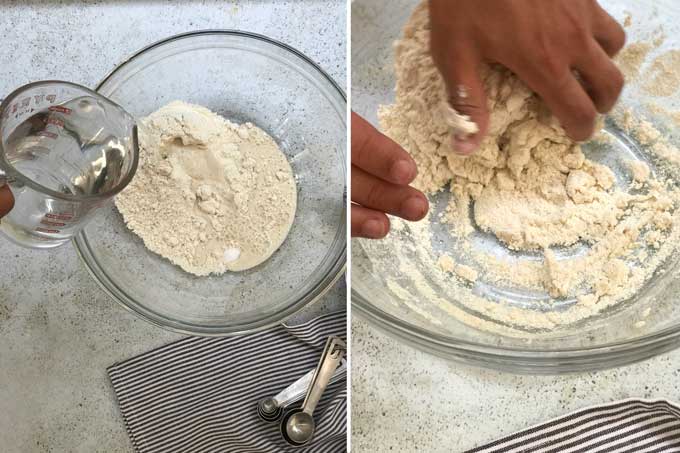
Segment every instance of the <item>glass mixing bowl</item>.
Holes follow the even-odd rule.
[[[144,117],[175,99],[204,106],[236,123],[251,122],[273,137],[286,155],[296,176],[298,196],[296,216],[290,232],[282,246],[264,263],[247,271],[207,277],[195,277],[146,249],[141,239],[126,228],[121,216],[113,205],[91,222],[75,240],[75,246],[92,276],[107,293],[125,307],[156,325],[184,333],[203,335],[229,335],[262,329],[275,324],[321,297],[343,273],[346,259],[346,99],[344,93],[332,79],[308,58],[291,47],[262,36],[236,31],[203,31],[172,37],[141,50],[119,66],[99,84],[97,91],[119,104],[136,118]]]
[[[680,344],[680,279],[678,273],[678,255],[667,261],[664,272],[655,277],[632,298],[609,308],[590,318],[546,332],[525,331],[520,335],[502,334],[495,330],[480,327],[480,323],[494,322],[451,296],[443,285],[433,281],[417,284],[399,266],[390,250],[383,250],[382,265],[376,265],[375,256],[368,252],[367,243],[360,240],[352,242],[352,296],[354,312],[405,342],[426,351],[446,358],[504,370],[537,374],[571,372],[617,366],[644,359],[676,347]],[[380,1],[359,1],[354,2],[352,22],[352,53],[353,109],[377,125],[377,107],[394,101],[393,41],[400,37],[402,28],[416,4],[416,0]],[[626,29],[629,43],[659,41],[664,42],[648,55],[640,73],[644,73],[656,56],[680,47],[680,5],[669,0],[654,2],[639,0],[608,0],[599,2],[622,23],[627,13],[632,14],[632,24]],[[654,98],[640,89],[640,84],[650,82],[644,78],[627,84],[619,104],[652,117],[646,106],[649,101],[672,112],[680,109],[680,93]],[[591,158],[606,161],[624,156],[644,158],[645,148],[608,122],[606,129],[613,137],[610,148],[595,158],[593,148],[585,147]],[[676,122],[655,115],[653,121],[673,146],[680,144]],[[441,227],[431,223],[435,248],[449,239]],[[447,191],[435,197],[433,205],[436,210]],[[617,176],[621,169],[613,168]],[[400,245],[408,247],[406,239]],[[565,309],[557,305],[554,310]]]

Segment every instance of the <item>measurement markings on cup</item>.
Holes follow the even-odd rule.
[[[62,227],[66,226],[66,223],[49,221],[50,220],[43,219],[40,223],[44,225],[55,227]]]
[[[50,229],[40,227],[36,227],[38,228],[35,228],[35,231],[43,233],[52,234],[56,234],[61,232],[60,230]]]
[[[41,220],[40,224],[45,226],[39,226],[35,228],[35,231],[42,233],[50,234],[54,234],[61,233],[61,230],[56,228],[67,227],[70,222],[74,219],[74,213],[46,213]]]
[[[50,116],[47,120],[47,124],[50,124],[55,126],[59,128],[63,128],[64,124],[64,121],[58,118]]]
[[[50,106],[48,109],[49,111],[62,113],[68,115],[72,114],[72,110],[68,108],[58,105],[54,106]]]
[[[68,221],[73,219],[73,214],[69,213],[47,213],[43,216],[47,219],[51,219]]]

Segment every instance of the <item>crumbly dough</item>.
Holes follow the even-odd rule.
[[[649,167],[645,162],[636,160],[628,160],[627,164],[630,170],[634,181],[640,183],[644,183],[648,181],[651,175],[651,171]]]
[[[395,44],[396,103],[379,108],[380,123],[384,132],[410,152],[420,169],[415,186],[432,195],[449,188],[452,194],[443,216],[438,220],[448,225],[456,247],[450,255],[433,251],[431,233],[426,223],[403,226],[399,220],[393,222],[401,237],[412,237],[414,249],[409,251],[429,263],[426,254],[441,256],[432,261],[437,270],[452,273],[462,264],[475,272],[474,278],[465,280],[508,285],[549,293],[551,298],[574,298],[578,304],[567,312],[544,315],[512,308],[505,311],[514,324],[520,320],[533,327],[551,327],[588,316],[619,300],[632,295],[673,251],[675,246],[661,247],[675,229],[678,194],[663,180],[659,180],[644,162],[629,164],[629,179],[618,181],[611,168],[586,158],[580,144],[570,140],[542,102],[527,86],[509,71],[499,66],[487,66],[482,72],[491,114],[489,131],[475,155],[463,157],[451,152],[451,138],[460,131],[442,115],[440,105],[448,99],[444,83],[429,54],[429,20],[426,2],[418,6],[404,30],[404,37]],[[507,249],[522,254],[540,253],[543,258],[514,261],[510,264],[497,256],[475,249],[470,242],[471,233],[479,230],[490,233]],[[641,142],[656,146],[660,135],[650,124],[627,118]],[[407,257],[399,265],[400,272],[411,277],[416,286],[426,287],[432,271],[412,269],[413,259]],[[476,294],[452,291],[451,296],[460,301],[470,301],[480,308],[484,304]],[[488,309],[500,318],[504,309],[495,304]],[[378,252],[384,245],[367,244],[364,250]],[[647,244],[659,250],[648,254]]]
[[[427,11],[421,7],[405,30],[405,38],[396,46],[397,82],[397,105],[380,109],[381,124],[386,132],[409,149],[419,166],[418,187],[431,193],[449,184],[456,197],[450,219],[461,232],[471,231],[464,212],[472,202],[476,226],[492,233],[514,250],[542,249],[557,245],[568,246],[580,241],[597,241],[617,226],[624,213],[637,199],[620,190],[612,190],[616,179],[609,168],[586,159],[579,145],[568,138],[562,128],[533,93],[516,77],[507,70],[499,67],[487,68],[484,74],[491,114],[490,130],[476,153],[469,158],[452,154],[449,136],[458,132],[452,131],[451,124],[420,100],[426,99],[435,106],[447,99],[443,82],[432,62],[426,43]]]
[[[459,114],[456,110],[452,108],[448,102],[442,102],[440,106],[442,117],[447,125],[449,126],[454,134],[464,137],[477,133],[479,130],[477,124],[472,121],[469,116]]]
[[[680,89],[680,73],[677,71],[680,66],[680,50],[673,49],[666,52],[658,56],[654,59],[648,72],[648,80],[644,87],[644,91],[648,94],[659,97],[667,97],[672,95]]]
[[[471,282],[475,282],[478,277],[478,272],[474,269],[469,266],[462,264],[456,263],[452,257],[448,255],[444,254],[438,259],[438,264],[442,271],[452,273],[465,280]]]
[[[140,165],[134,180],[116,199],[116,204],[128,227],[142,238],[147,247],[190,273],[200,276],[249,269],[265,261],[282,243],[290,230],[296,210],[296,187],[291,167],[273,139],[260,129],[249,123],[236,125],[203,107],[175,100],[139,122]]]
[[[648,55],[655,47],[650,43],[644,42],[635,42],[628,45],[620,52],[616,59],[619,67],[624,74],[629,78],[638,78],[640,69]]]

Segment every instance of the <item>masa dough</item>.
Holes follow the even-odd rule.
[[[146,246],[188,272],[200,276],[249,269],[265,261],[282,243],[290,230],[296,210],[296,187],[291,167],[273,139],[260,129],[249,123],[236,125],[203,107],[175,100],[139,122],[140,165],[134,180],[116,199],[116,204],[128,227],[143,239]]]
[[[593,242],[602,238],[619,224],[628,209],[643,202],[640,198],[614,188],[615,178],[610,168],[586,159],[579,144],[572,141],[534,93],[521,81],[507,70],[498,66],[485,68],[483,77],[488,96],[491,119],[489,131],[475,154],[469,157],[457,155],[451,151],[451,135],[457,133],[448,117],[440,114],[435,107],[448,98],[443,81],[435,68],[429,52],[426,33],[429,25],[427,9],[421,4],[405,30],[405,37],[396,45],[397,85],[397,104],[380,109],[381,126],[389,135],[407,148],[418,164],[419,172],[415,185],[426,192],[432,193],[450,184],[455,197],[449,218],[462,235],[471,230],[466,213],[469,205],[473,204],[474,221],[479,228],[492,233],[513,250],[543,249],[553,246],[568,246],[582,240]],[[663,209],[657,206],[648,206],[650,210]]]
[[[411,236],[414,246],[394,245],[393,249],[404,249],[441,271],[461,277],[460,284],[465,287],[479,279],[488,284],[500,284],[546,292],[552,298],[576,298],[578,304],[567,313],[544,315],[514,309],[506,311],[511,323],[517,323],[524,316],[527,324],[544,327],[578,319],[634,293],[673,250],[671,245],[662,250],[656,247],[669,237],[676,224],[677,193],[663,180],[658,180],[644,161],[629,163],[629,180],[619,180],[608,166],[588,159],[579,144],[570,140],[540,99],[521,80],[501,66],[487,66],[482,72],[491,114],[489,131],[475,155],[465,157],[452,153],[452,136],[461,132],[460,122],[453,122],[439,106],[448,99],[444,83],[429,53],[429,20],[425,1],[417,7],[405,28],[403,38],[395,44],[396,102],[379,109],[380,124],[384,132],[407,150],[418,164],[419,173],[414,185],[432,196],[449,187],[452,195],[441,218],[430,216],[429,221],[446,223],[456,246],[455,254],[459,263],[435,250],[427,221],[406,226],[395,220],[396,242]],[[496,256],[475,249],[467,239],[475,231],[490,232],[505,249],[529,258],[508,264]],[[424,290],[435,279],[431,270],[413,269],[413,259],[397,253],[399,271],[411,277],[415,286]],[[481,307],[479,295],[451,290],[450,295],[460,301],[469,300]],[[366,243],[365,250],[378,256],[386,246]],[[659,138],[658,131],[649,130],[638,133],[653,141]],[[488,310],[495,317],[502,316],[503,308],[494,303]],[[652,259],[647,246],[658,249]],[[431,260],[426,254],[441,256]],[[466,272],[459,272],[464,262]],[[432,293],[430,300],[439,299]]]

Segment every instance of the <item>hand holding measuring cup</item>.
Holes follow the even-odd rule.
[[[0,232],[19,245],[35,248],[53,248],[66,243],[79,232],[98,210],[104,206],[132,180],[138,163],[137,131],[133,117],[112,101],[87,88],[67,82],[45,81],[27,85],[14,91],[0,104],[0,218]]]
[[[0,219],[6,215],[13,208],[14,204],[14,199],[12,194],[8,186],[4,185],[0,188]]]

